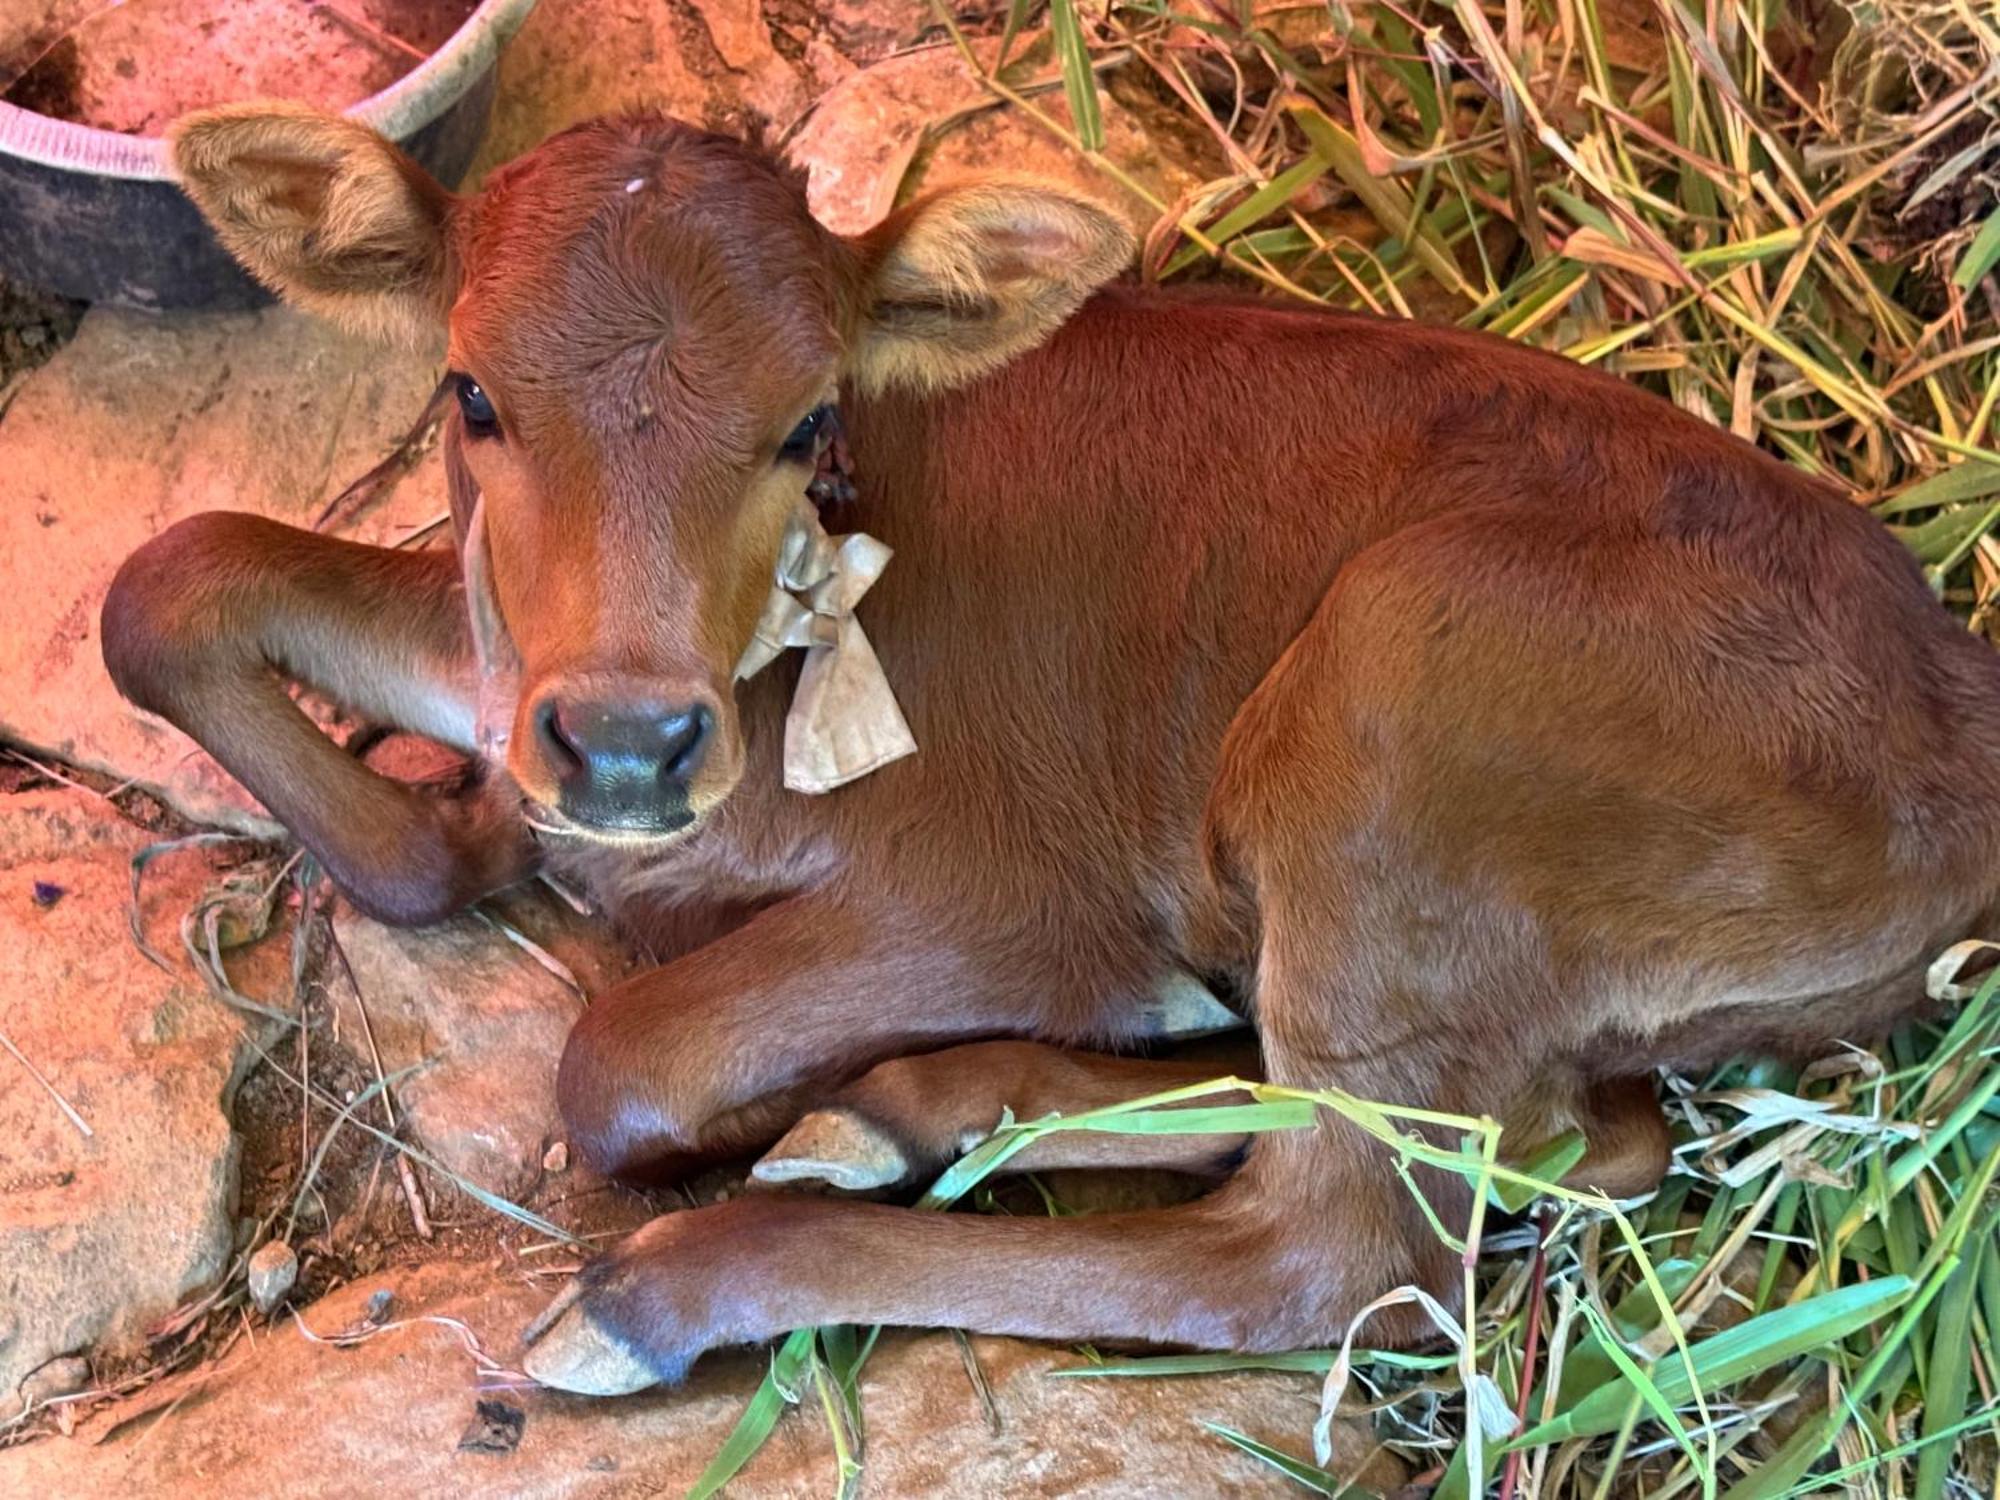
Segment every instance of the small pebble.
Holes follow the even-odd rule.
[[[66,893],[66,888],[51,882],[37,880],[33,883],[32,896],[35,905],[44,909],[52,908]]]
[[[291,1246],[283,1240],[274,1239],[267,1242],[252,1255],[248,1264],[248,1289],[252,1302],[260,1313],[270,1314],[295,1285],[298,1271],[297,1257]]]
[[[568,1150],[566,1142],[559,1140],[549,1146],[542,1160],[542,1166],[545,1171],[553,1174],[563,1172],[568,1166]]]
[[[394,1292],[386,1287],[372,1294],[368,1302],[365,1315],[367,1321],[379,1324],[385,1322],[394,1303]]]

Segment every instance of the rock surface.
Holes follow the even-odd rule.
[[[73,341],[23,383],[0,425],[0,594],[9,601],[11,626],[0,634],[0,738],[160,790],[169,804],[196,821],[244,830],[275,831],[256,804],[183,735],[121,700],[103,670],[97,620],[110,580],[128,554],[178,519],[209,508],[253,510],[294,523],[309,522],[325,502],[391,451],[429,397],[440,368],[424,356],[387,353],[292,311],[166,318],[93,308]],[[444,512],[440,467],[413,477],[353,535],[365,540],[391,540]]]
[[[1000,106],[950,43],[935,43],[892,56],[844,79],[819,98],[785,150],[787,157],[807,170],[809,199],[816,217],[840,233],[857,233],[880,221],[894,206],[919,192],[995,171],[1031,174],[1066,182],[1122,213],[1135,229],[1143,232],[1158,212],[1043,126],[1009,107]],[[1105,156],[1161,201],[1170,203],[1198,180],[1191,166],[1169,159],[1116,99],[1104,93],[1100,100],[1105,128]],[[1033,64],[1030,85],[1035,105],[1066,130],[1072,122],[1062,92],[1041,87],[1059,78],[1045,37],[1026,36],[1016,40],[1009,61]],[[997,39],[974,44],[974,51],[988,66],[997,55]]]
[[[65,1356],[50,1360],[33,1371],[18,1383],[13,1397],[21,1409],[39,1406],[61,1397],[85,1390],[91,1385],[92,1373],[88,1360],[81,1356]],[[0,1403],[0,1416],[8,1411],[6,1403]]]
[[[0,1417],[9,1411],[22,1378],[54,1358],[93,1348],[131,1347],[149,1324],[221,1272],[231,1251],[237,1151],[226,1114],[248,1043],[237,1015],[212,999],[185,966],[165,974],[137,952],[126,927],[129,860],[150,838],[89,794],[64,790],[0,796],[0,1028],[92,1131],[87,1138],[18,1057],[0,1054]],[[199,856],[162,859],[149,878],[150,941],[161,952],[178,953],[175,923],[207,876]]]
[[[303,1323],[322,1336],[355,1326],[384,1282],[394,1286],[393,1325],[349,1349],[311,1343],[287,1324],[239,1345],[199,1383],[171,1385],[83,1422],[76,1434],[0,1453],[0,1493],[116,1500],[132,1495],[198,1494],[224,1500],[282,1494],[300,1500],[361,1494],[628,1497],[683,1494],[726,1438],[766,1367],[761,1353],[706,1359],[684,1389],[600,1401],[518,1388],[481,1389],[460,1332],[456,1319],[499,1365],[516,1364],[515,1333],[547,1298],[484,1264],[441,1263],[352,1284],[305,1312]],[[972,1339],[999,1426],[990,1426],[954,1341],[946,1335],[886,1334],[860,1381],[868,1435],[862,1493],[880,1496],[1281,1496],[1300,1493],[1272,1470],[1218,1440],[1201,1423],[1228,1425],[1293,1453],[1305,1453],[1318,1391],[1312,1376],[1261,1373],[1186,1378],[1170,1382],[1053,1379],[1048,1372],[1079,1363],[1068,1351],[999,1339]],[[810,1392],[804,1409],[788,1413],[728,1494],[763,1497],[822,1496],[832,1491],[836,1466],[826,1425]],[[459,1449],[480,1397],[501,1399],[526,1419],[511,1453]],[[1391,1488],[1399,1471],[1362,1447],[1335,1464]],[[150,1422],[132,1419],[186,1395],[179,1408]]]
[[[824,0],[814,8],[833,45],[846,57],[859,66],[870,66],[916,43],[919,38],[939,32],[933,0]],[[998,8],[990,0],[985,4],[960,4],[950,7],[961,23],[977,20],[982,14],[990,16]]]
[[[542,0],[501,59],[499,91],[488,135],[474,164],[473,177],[520,154],[553,132],[596,115],[638,108],[656,109],[694,123],[775,145],[784,139],[817,95],[860,68],[880,61],[937,30],[931,0],[663,0],[659,3],[623,4],[597,0]],[[969,24],[1004,11],[1004,0],[957,0],[950,9]]]
[[[472,179],[526,151],[553,132],[598,115],[643,108],[655,109],[707,127],[754,137],[786,111],[804,108],[808,93],[774,55],[764,28],[751,29],[746,9],[755,10],[755,0],[705,0],[702,6],[679,0],[639,4],[604,3],[600,0],[543,0],[501,58],[498,93],[489,131],[474,164]],[[734,67],[716,38],[719,32],[737,62]]]
[[[369,1057],[369,1036],[386,1074],[427,1062],[394,1090],[416,1142],[447,1168],[490,1192],[514,1199],[534,1181],[561,1130],[553,1089],[562,1046],[585,1002],[559,977],[485,921],[470,915],[424,930],[393,929],[342,911],[335,926],[355,983],[330,982],[339,1010],[338,1034],[358,1055]],[[595,993],[626,967],[623,954],[600,932],[546,910],[530,915],[524,901],[514,901],[505,921],[535,925],[532,939],[566,966],[588,993]]]

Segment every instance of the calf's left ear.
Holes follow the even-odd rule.
[[[446,225],[453,196],[380,134],[355,122],[293,103],[265,102],[230,106],[187,116],[170,131],[173,159],[182,185],[226,247],[255,277],[287,300],[360,334],[403,342],[421,342],[441,328],[451,293]]]
[[[937,390],[966,382],[1041,343],[1096,289],[1130,262],[1134,236],[1114,213],[1076,191],[1036,179],[990,178],[947,188],[907,206],[853,242],[865,269],[862,316],[849,363],[851,376],[865,389],[906,388]]]

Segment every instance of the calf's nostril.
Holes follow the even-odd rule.
[[[667,779],[684,782],[692,777],[700,767],[713,726],[713,713],[705,706],[697,706],[670,717],[662,723],[663,743],[662,770]]]
[[[552,767],[562,776],[570,775],[584,766],[587,756],[564,723],[560,703],[551,697],[540,705],[535,716],[535,730],[542,749]]]

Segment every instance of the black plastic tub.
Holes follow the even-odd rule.
[[[80,299],[148,310],[246,308],[270,300],[219,245],[173,179],[164,139],[113,132],[43,116],[0,101],[0,274],[19,284]],[[524,21],[537,0],[485,0],[441,47],[400,80],[345,111],[399,143],[442,182],[454,186],[464,174],[484,134],[495,88],[494,68],[499,52]]]

